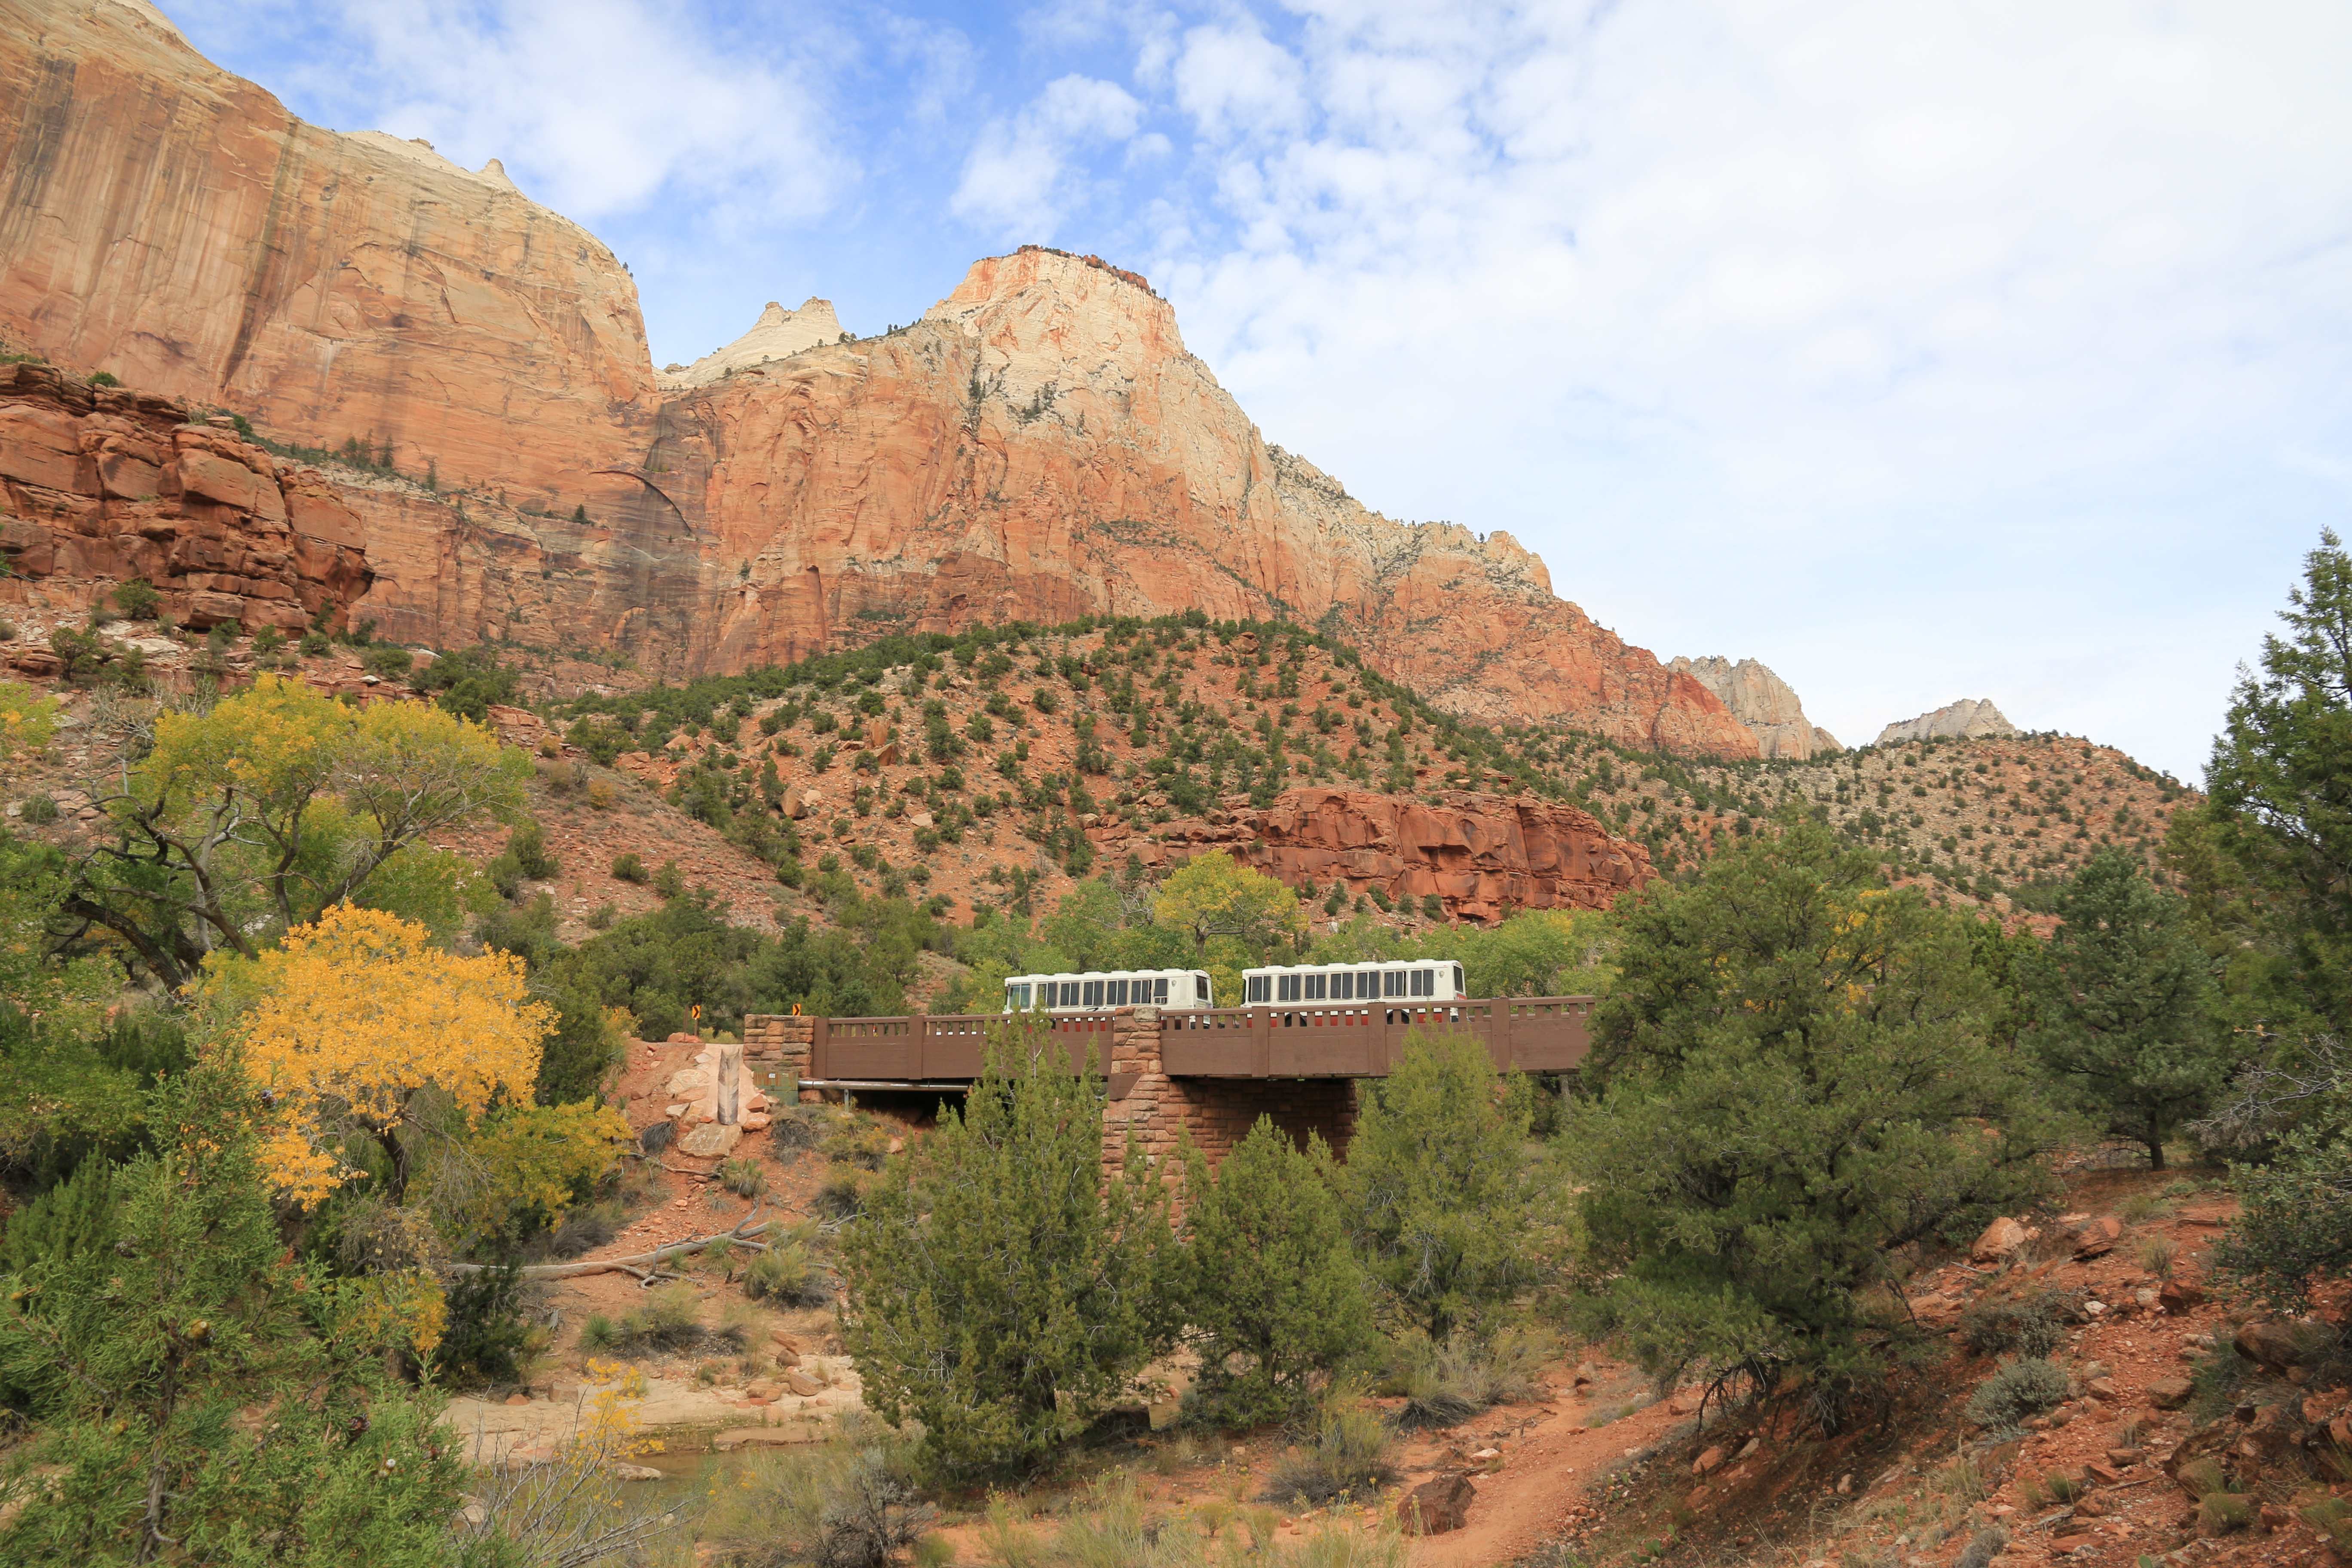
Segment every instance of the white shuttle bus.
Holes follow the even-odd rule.
[[[1408,1003],[1460,1000],[1467,994],[1461,964],[1448,961],[1410,960],[1344,964],[1272,966],[1244,970],[1244,1005],[1278,1005],[1292,1003],[1400,1001]]]
[[[1092,1011],[1146,1005],[1187,1009],[1213,1006],[1211,979],[1206,972],[1164,970],[1019,975],[1006,980],[1004,1011],[1008,1013],[1042,1009],[1055,1012]]]

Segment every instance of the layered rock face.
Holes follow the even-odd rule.
[[[1692,676],[1712,691],[1756,738],[1761,758],[1803,760],[1817,754],[1843,750],[1832,734],[1811,724],[1803,713],[1798,694],[1769,668],[1750,658],[1735,663],[1717,655],[1695,659],[1678,657],[1667,668]]]
[[[332,447],[355,436],[390,449],[402,468],[528,495],[578,495],[591,470],[631,456],[653,387],[635,287],[609,250],[586,231],[524,198],[494,162],[478,174],[383,133],[338,134],[299,121],[266,91],[209,64],[142,0],[0,0],[0,330],[78,371],[108,370],[128,385],[244,412],[266,435]]]
[[[685,647],[688,668],[730,668],[811,653],[854,626],[954,630],[974,622],[1202,609],[1216,618],[1281,617],[1328,627],[1362,647],[1378,668],[1454,711],[1487,721],[1558,719],[1637,746],[1753,756],[1756,741],[1700,681],[1661,666],[1553,595],[1543,563],[1501,532],[1483,540],[1452,524],[1404,526],[1368,510],[1313,466],[1266,443],[1203,364],[1185,351],[1171,310],[1131,275],[1086,258],[1032,247],[976,264],[959,289],[915,325],[880,339],[814,346],[784,361],[752,367],[667,404],[642,469],[609,479],[587,511],[618,536],[692,538],[709,562],[699,589],[626,616],[622,637],[647,648]]]
[[[1601,910],[1656,875],[1642,846],[1612,837],[1595,817],[1574,807],[1469,792],[1445,792],[1433,805],[1413,797],[1318,787],[1286,791],[1269,809],[1244,816],[1231,850],[1237,858],[1290,884],[1327,888],[1336,879],[1358,894],[1377,888],[1394,899],[1420,900],[1434,892],[1454,918],[1489,921],[1521,908]]]
[[[322,614],[337,626],[373,583],[358,518],[316,472],[284,465],[226,425],[191,422],[189,409],[171,400],[84,383],[43,366],[0,366],[0,554],[9,572],[0,582],[0,599],[81,609],[95,604],[116,582],[143,577],[161,592],[163,611],[199,629],[226,620],[299,632]]]
[[[2021,733],[1988,699],[1963,699],[1916,718],[1885,726],[1877,738],[1876,744],[1943,738],[1976,739],[2013,737]]]
[[[264,91],[207,64],[143,0],[0,0],[0,331],[72,368],[110,370],[129,384],[243,412],[277,440],[331,448],[357,436],[438,488],[346,473],[380,579],[367,608],[388,635],[448,647],[487,637],[625,652],[672,679],[787,658],[901,628],[953,629],[977,621],[1189,610],[1316,624],[1357,643],[1381,671],[1465,717],[1578,726],[1627,745],[1747,758],[1758,742],[1714,693],[1554,596],[1543,564],[1504,534],[1396,522],[1368,510],[1313,465],[1269,445],[1181,340],[1170,308],[1138,277],[1094,259],[1033,248],[983,261],[919,324],[846,344],[823,300],[766,317],[740,342],[656,386],[630,279],[601,243],[520,195],[495,164],[469,174],[416,143],[305,126]]]

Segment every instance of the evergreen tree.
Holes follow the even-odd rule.
[[[2042,1187],[2041,1154],[2058,1131],[2011,1054],[1988,1045],[1983,1029],[1991,1001],[1962,919],[1882,884],[1870,855],[1842,851],[1829,828],[1792,814],[1779,829],[1716,856],[1689,884],[1654,883],[1622,917],[1619,983],[1596,1010],[1585,1097],[1569,1110],[1568,1160],[1582,1184],[1581,1313],[1594,1331],[1620,1332],[1651,1372],[1775,1386],[1790,1369],[1809,1378],[1820,1418],[1834,1426],[1857,1398],[1881,1386],[1903,1325],[1866,1306],[1873,1289],[1892,1284],[1895,1249],[1938,1235],[1953,1237]]]
[[[2306,558],[2305,578],[2282,615],[2288,633],[2264,637],[2260,672],[2241,679],[2208,766],[2208,801],[2182,831],[2184,857],[2212,878],[2251,883],[2252,917],[2279,963],[2270,986],[2273,1016],[2307,1009],[2340,1034],[2352,1026],[2352,560],[2332,531]]]
[[[285,1563],[442,1563],[444,1525],[457,1500],[459,1464],[433,1431],[434,1402],[386,1378],[387,1352],[429,1350],[439,1300],[428,1289],[402,1298],[396,1281],[330,1283],[298,1274],[277,1231],[250,1129],[254,1106],[226,1070],[207,1067],[163,1089],[152,1115],[163,1141],[114,1173],[110,1245],[12,1246],[0,1320],[0,1379],[33,1431],[0,1482],[23,1506],[0,1534],[0,1561],[26,1564]]]
[[[2164,1142],[2184,1121],[2206,1112],[2225,1079],[2234,1054],[2213,1016],[2214,986],[2209,961],[2189,930],[2185,904],[2151,886],[2135,858],[2113,847],[2097,853],[2061,891],[2055,907],[2061,924],[2029,969],[2035,1017],[2025,1037],[2046,1068],[2077,1091],[2112,1133],[2142,1142],[2155,1169],[2164,1168]]]
[[[937,1131],[886,1165],[844,1247],[845,1337],[871,1405],[891,1422],[920,1421],[925,1460],[944,1475],[1013,1474],[1034,1468],[1133,1386],[1138,1373],[1174,1340],[1173,1247],[1162,1180],[1130,1142],[1123,1176],[1103,1180],[1100,1080],[1091,1071],[1073,1073],[1057,1037],[1031,1018],[992,1028],[982,1072],[960,1112],[943,1105]]]
[[[1296,1414],[1313,1400],[1317,1376],[1336,1375],[1362,1354],[1373,1338],[1367,1281],[1348,1241],[1339,1201],[1330,1185],[1331,1154],[1318,1136],[1304,1152],[1263,1116],[1213,1173],[1198,1150],[1187,1150],[1187,1302],[1202,1366],[1197,1394],[1204,1409],[1228,1426],[1244,1427]]]
[[[1538,1174],[1528,1145],[1533,1098],[1523,1079],[1515,1079],[1499,1095],[1495,1071],[1483,1045],[1466,1033],[1415,1026],[1391,1077],[1367,1083],[1340,1184],[1360,1250],[1389,1310],[1443,1342],[1457,1327],[1476,1322],[1509,1302],[1536,1279],[1535,1222]]]

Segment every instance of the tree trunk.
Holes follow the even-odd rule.
[[[2160,1137],[2147,1137],[2144,1142],[2149,1152],[2152,1171],[2162,1171],[2167,1169],[2163,1142]]]
[[[396,1208],[404,1201],[406,1172],[404,1153],[394,1129],[386,1128],[377,1131],[378,1142],[387,1155],[391,1169],[387,1181],[387,1197]]]

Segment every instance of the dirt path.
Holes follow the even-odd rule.
[[[1417,1444],[1404,1452],[1399,1494],[1432,1476],[1464,1468],[1473,1455],[1491,1447],[1498,1453],[1496,1470],[1475,1478],[1477,1496],[1463,1530],[1415,1542],[1410,1559],[1416,1568],[1489,1568],[1528,1553],[1566,1527],[1568,1513],[1592,1482],[1690,1419],[1668,1402],[1656,1402],[1594,1426],[1645,1394],[1645,1381],[1632,1369],[1611,1362],[1586,1363],[1593,1381],[1581,1386],[1562,1385],[1549,1404],[1498,1407],[1430,1443]]]

